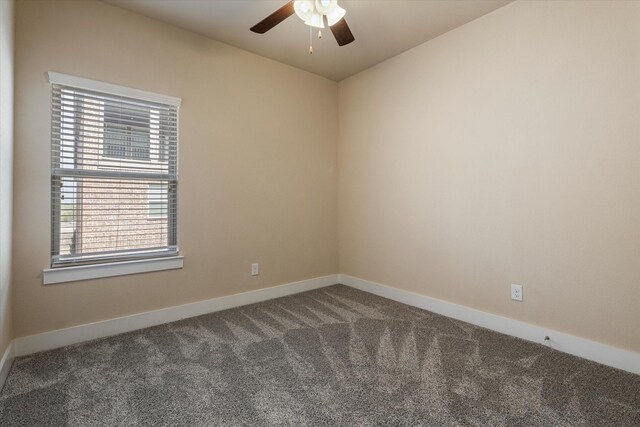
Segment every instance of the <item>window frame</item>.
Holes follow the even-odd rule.
[[[61,200],[58,209],[54,208],[54,190],[54,181],[63,179],[54,174],[53,163],[51,163],[52,171],[51,217],[52,221],[51,264],[50,268],[44,270],[43,278],[44,284],[126,274],[133,274],[139,272],[154,271],[177,268],[182,268],[183,257],[179,254],[176,232],[177,232],[177,190],[178,182],[177,161],[176,157],[175,181],[169,181],[167,204],[174,203],[176,210],[163,217],[168,221],[167,232],[167,242],[175,241],[175,251],[167,250],[166,255],[159,251],[155,251],[152,255],[140,256],[146,249],[135,250],[139,253],[131,257],[124,254],[92,260],[89,253],[86,261],[62,263],[54,264],[54,243],[59,241],[60,225],[63,209]],[[54,84],[113,95],[169,105],[176,108],[176,133],[179,133],[179,112],[181,104],[180,98],[154,93],[112,84],[49,71],[48,75],[50,92]],[[166,145],[166,136],[160,135],[158,139]],[[158,152],[159,160],[162,160],[163,153]],[[57,254],[60,255],[60,248],[58,243]],[[143,159],[135,159],[141,162],[148,161]],[[82,207],[75,206],[76,211]],[[164,260],[170,262],[155,262]],[[75,270],[81,273],[75,275]],[[87,276],[87,270],[92,272]],[[178,144],[178,135],[175,142]],[[63,269],[66,273],[60,274]],[[52,101],[49,107],[53,107]]]

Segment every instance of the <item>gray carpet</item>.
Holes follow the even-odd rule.
[[[0,426],[51,426],[181,425],[234,426],[238,425],[353,426],[387,425],[428,426],[583,426],[640,426],[640,377],[451,319],[342,286],[335,286],[17,359],[0,396]]]

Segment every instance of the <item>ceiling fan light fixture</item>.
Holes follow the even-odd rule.
[[[323,15],[319,13],[315,12],[314,11],[309,19],[305,21],[305,24],[318,28],[325,28],[324,24]]]
[[[353,42],[355,39],[344,17],[346,13],[344,9],[338,6],[338,0],[288,0],[286,4],[249,29],[254,33],[263,34],[282,22],[286,19],[295,14],[309,27],[310,53],[312,53],[313,27],[321,29],[328,25],[339,46],[344,46]],[[317,38],[323,38],[320,30]]]
[[[312,14],[314,14],[315,6],[313,0],[294,0],[294,10],[297,16],[305,22],[311,19]]]
[[[337,0],[316,0],[315,3],[315,7],[317,11],[318,12],[323,15],[327,15],[332,12],[332,11],[337,5]]]
[[[346,14],[346,10],[342,8],[336,4],[336,5],[333,9],[327,16],[328,26],[332,26],[341,20]]]

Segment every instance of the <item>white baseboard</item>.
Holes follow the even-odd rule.
[[[8,346],[0,360],[0,392],[4,385],[6,379],[10,370],[14,357],[14,341],[11,341]]]
[[[389,299],[463,321],[512,336],[535,342],[544,344],[544,336],[550,336],[548,346],[557,350],[640,375],[640,353],[625,350],[565,333],[541,327],[513,319],[500,316],[415,293],[395,288],[347,275],[340,275],[339,280],[342,284]]]
[[[542,344],[546,335],[550,337],[549,346],[557,350],[640,375],[640,354],[553,330],[407,291],[346,275],[329,275],[321,277],[263,289],[171,307],[43,333],[14,339],[0,361],[0,389],[10,368],[13,358],[100,338],[119,334],[227,309],[290,295],[339,283],[393,300],[509,335]]]
[[[320,277],[282,285],[176,306],[72,327],[14,339],[14,356],[18,357],[82,342],[128,332],[227,309],[281,297],[328,286],[338,283],[338,274]]]

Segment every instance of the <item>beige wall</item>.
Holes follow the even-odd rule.
[[[337,117],[337,83],[100,2],[92,1],[23,1],[17,1],[16,32],[16,123],[14,223],[14,323],[16,337],[219,296],[337,273],[337,190],[336,167]],[[44,73],[50,70],[181,97],[180,138],[179,242],[186,266],[180,270],[45,286],[41,285],[41,271],[50,264],[50,88]],[[250,262],[260,262],[261,275],[250,277]]]
[[[13,133],[13,78],[14,56],[13,44],[14,16],[14,1],[0,1],[0,359],[4,353],[13,336],[12,325],[11,298],[11,247],[12,187]]]
[[[13,46],[14,36],[14,1],[0,1],[0,359],[4,353],[13,336],[11,294],[11,248],[12,188],[13,144],[13,100],[14,50]]]
[[[516,2],[339,83],[339,208],[340,272],[640,352],[640,91],[640,2]],[[524,303],[510,301],[510,283],[524,284]]]

